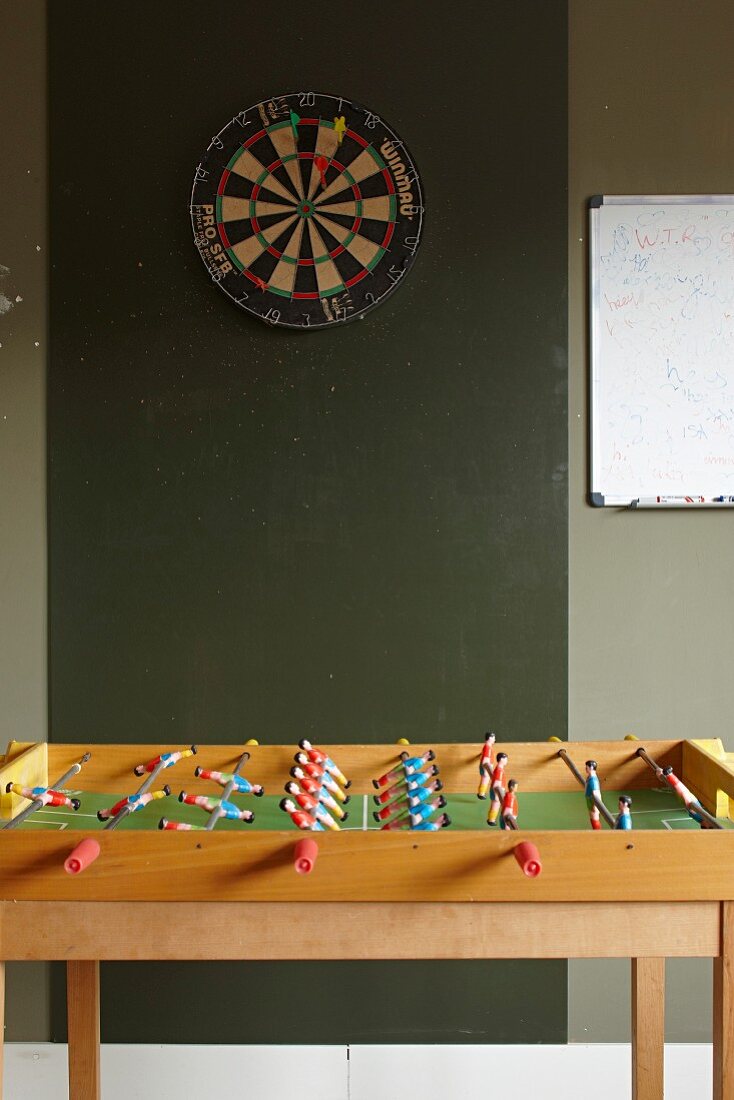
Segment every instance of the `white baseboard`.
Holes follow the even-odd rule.
[[[281,1100],[308,1093],[324,1100],[405,1100],[405,1096],[420,1096],[420,1100],[473,1100],[477,1097],[502,1094],[524,1100],[627,1100],[630,1096],[630,1045],[506,1046],[475,1045],[399,1046],[308,1047],[280,1046],[174,1046],[102,1044],[102,1100],[186,1100],[198,1096],[222,1095],[232,1100]],[[5,1048],[4,1095],[9,1100],[67,1100],[67,1047],[59,1044],[8,1044]],[[678,1044],[666,1046],[666,1100],[710,1097],[712,1088],[711,1046],[703,1044]]]

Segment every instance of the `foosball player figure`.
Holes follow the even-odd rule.
[[[401,753],[402,765],[404,770],[404,774],[409,777],[421,771],[427,763],[434,761],[436,757],[435,753],[432,749],[428,749],[422,756],[416,757],[410,757],[407,752]]]
[[[243,776],[217,771],[210,770],[197,766],[194,773],[195,777],[213,781],[225,788],[230,781],[234,782],[233,792],[241,794],[252,794],[257,797],[261,797],[264,793],[264,788],[258,784],[253,784]]]
[[[713,828],[699,811],[703,809],[699,801],[674,773],[672,766],[665,767],[656,769],[656,774],[660,779],[664,778],[684,804],[689,816],[703,828]]]
[[[447,805],[446,800],[443,795],[439,795],[438,798],[421,806],[410,812],[410,820],[411,828],[415,828],[423,823],[428,821],[436,810],[442,809]]]
[[[395,816],[400,819],[407,818],[410,807],[407,799],[403,798],[393,802],[379,810],[373,811],[373,819],[378,822],[387,820]]]
[[[152,772],[159,764],[163,764],[162,771],[172,766],[180,760],[196,754],[198,750],[196,745],[191,745],[188,749],[161,754],[145,764],[139,764],[133,770],[136,776],[141,777],[147,772]]]
[[[326,769],[342,786],[346,791],[351,785],[351,781],[346,778],[332,759],[323,751],[314,747],[306,738],[299,740],[299,746],[306,755],[309,761],[320,765]],[[295,761],[299,763],[298,756]]]
[[[421,805],[427,801],[432,793],[439,793],[443,788],[443,783],[438,779],[425,786],[418,786],[408,790],[408,802],[411,809]]]
[[[79,799],[71,798],[60,792],[42,786],[30,788],[12,782],[7,784],[6,789],[7,794],[13,793],[30,801],[38,802],[43,806],[65,807],[77,811],[81,804]]]
[[[348,813],[317,780],[305,775],[301,769],[293,768],[290,773],[298,778],[301,789],[315,798],[340,820],[345,820]],[[349,802],[351,796],[347,796],[345,801]]]
[[[502,829],[516,830],[518,827],[517,821],[518,817],[518,804],[516,793],[518,786],[518,781],[514,779],[509,779],[508,786],[502,804],[500,823]]]
[[[428,800],[433,793],[437,793],[443,789],[443,783],[437,779],[425,785],[421,783],[411,783],[400,785],[393,789],[396,793],[390,802],[382,806],[381,810],[373,811],[373,816],[376,821],[384,821],[396,814],[403,816]],[[376,801],[382,796],[375,796]]]
[[[332,830],[339,830],[340,826],[332,817],[326,808],[319,802],[318,798],[300,789],[294,781],[285,783],[285,792],[289,794],[299,807],[318,819],[323,825]],[[349,814],[344,814],[341,820],[345,819]]]
[[[340,785],[330,775],[326,770],[319,765],[307,761],[291,768],[290,773],[294,778],[300,778],[300,775],[304,774],[318,781],[323,786],[340,802],[345,803],[349,800],[350,796],[344,792]]]
[[[179,802],[199,807],[209,814],[217,812],[219,817],[231,820],[239,820],[250,824],[254,819],[254,814],[251,810],[243,809],[228,801],[222,800],[213,800],[201,795],[190,794],[182,790],[178,797]]]
[[[491,801],[486,823],[491,826],[495,826],[501,810],[502,804],[505,794],[505,773],[508,757],[506,753],[502,752],[497,754],[495,766],[492,773],[491,796]]]
[[[448,814],[444,813],[433,821],[425,821],[413,827],[413,831],[438,831],[443,828],[447,827],[451,824],[451,820]]]
[[[324,826],[313,816],[307,812],[300,809],[292,799],[284,798],[279,803],[280,808],[289,814],[294,824],[300,829],[314,831],[324,831]]]
[[[493,768],[492,751],[496,739],[494,733],[490,731],[485,734],[485,742],[483,746],[479,764],[479,769],[480,779],[477,793],[477,797],[482,800],[486,799],[491,783]]]
[[[423,756],[411,758],[407,752],[402,752],[400,761],[398,765],[377,779],[372,780],[373,786],[378,790],[406,777],[422,770],[425,763],[429,763],[435,759],[435,753],[429,749]]]
[[[158,828],[164,831],[201,831],[205,827],[201,826],[177,821],[171,821],[163,816],[159,821]]]
[[[618,802],[619,812],[616,818],[614,830],[632,830],[632,822],[630,809],[632,802],[632,798],[626,795],[621,795]]]
[[[378,794],[373,795],[374,802],[378,805],[384,805],[403,793],[411,794],[425,786],[430,780],[439,775],[439,768],[433,764],[428,770],[411,774],[411,776],[402,778],[389,787],[381,789]]]
[[[586,772],[585,795],[590,823],[593,830],[601,830],[600,813],[596,800],[601,797],[600,781],[596,772],[598,766],[596,761],[592,760],[586,760],[585,765]]]
[[[161,799],[170,796],[171,792],[169,785],[165,785],[162,789],[156,791],[130,795],[122,799],[109,809],[100,809],[97,813],[97,817],[101,822],[116,817],[126,806],[131,814],[140,811],[152,801]]]

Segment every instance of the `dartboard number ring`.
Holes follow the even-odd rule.
[[[195,172],[191,204],[191,217],[196,246],[212,279],[237,305],[272,325],[309,330],[326,328],[360,317],[386,299],[403,282],[420,246],[424,210],[420,177],[407,148],[381,117],[343,98],[309,91],[275,97],[240,112],[212,139]]]

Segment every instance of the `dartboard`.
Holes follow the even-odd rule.
[[[271,324],[307,330],[333,326],[361,316],[380,303],[402,283],[415,258],[421,239],[423,203],[419,173],[404,143],[380,116],[339,96],[302,92],[275,97],[240,112],[212,139],[196,170],[190,207],[195,243],[211,277],[240,307]]]

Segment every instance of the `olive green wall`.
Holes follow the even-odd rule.
[[[587,507],[587,371],[586,320],[587,199],[594,194],[732,193],[734,132],[732,125],[734,10],[728,1],[620,0],[612,6],[599,0],[572,0],[570,7],[570,216],[569,220],[570,350],[570,509],[569,726],[571,738],[617,738],[630,731],[644,738],[717,736],[734,749],[730,730],[731,660],[734,649],[733,520],[731,511],[699,513],[599,510]],[[570,970],[570,1036],[582,1041],[623,1039],[629,1034],[626,964],[574,963]],[[710,963],[668,965],[668,1039],[700,1040],[709,1037],[711,1020]]]
[[[252,5],[159,4],[169,19],[153,21],[149,0],[105,8],[79,1],[49,8],[51,300],[49,389],[50,663],[51,737],[63,741],[293,741],[305,733],[322,741],[479,740],[489,725],[507,739],[540,739],[566,730],[566,497],[566,8],[559,0],[498,7],[417,3],[372,5],[363,28],[340,13],[318,20],[294,3],[268,14]],[[396,296],[365,319],[334,331],[305,334],[270,329],[240,312],[207,280],[193,245],[186,209],[193,170],[210,137],[238,110],[275,93],[309,87],[354,98],[385,117],[410,146],[427,188],[425,238],[415,268]],[[104,967],[103,1032],[112,1041],[564,1041],[566,1011],[565,963],[250,967]],[[297,993],[319,979],[343,1005],[330,1019],[304,1012]],[[257,1003],[259,1010],[203,1016],[185,1005],[215,990],[224,1004]],[[157,973],[163,1000],[138,996]],[[492,1011],[491,988],[502,989],[503,1013]]]
[[[47,735],[46,637],[46,477],[45,373],[47,350],[47,197],[45,0],[24,0],[24,4],[4,5],[0,27],[0,271],[0,700],[0,746],[11,740],[45,740]],[[48,968],[40,964],[8,965],[6,1039],[44,1038],[49,1028],[48,995]]]

